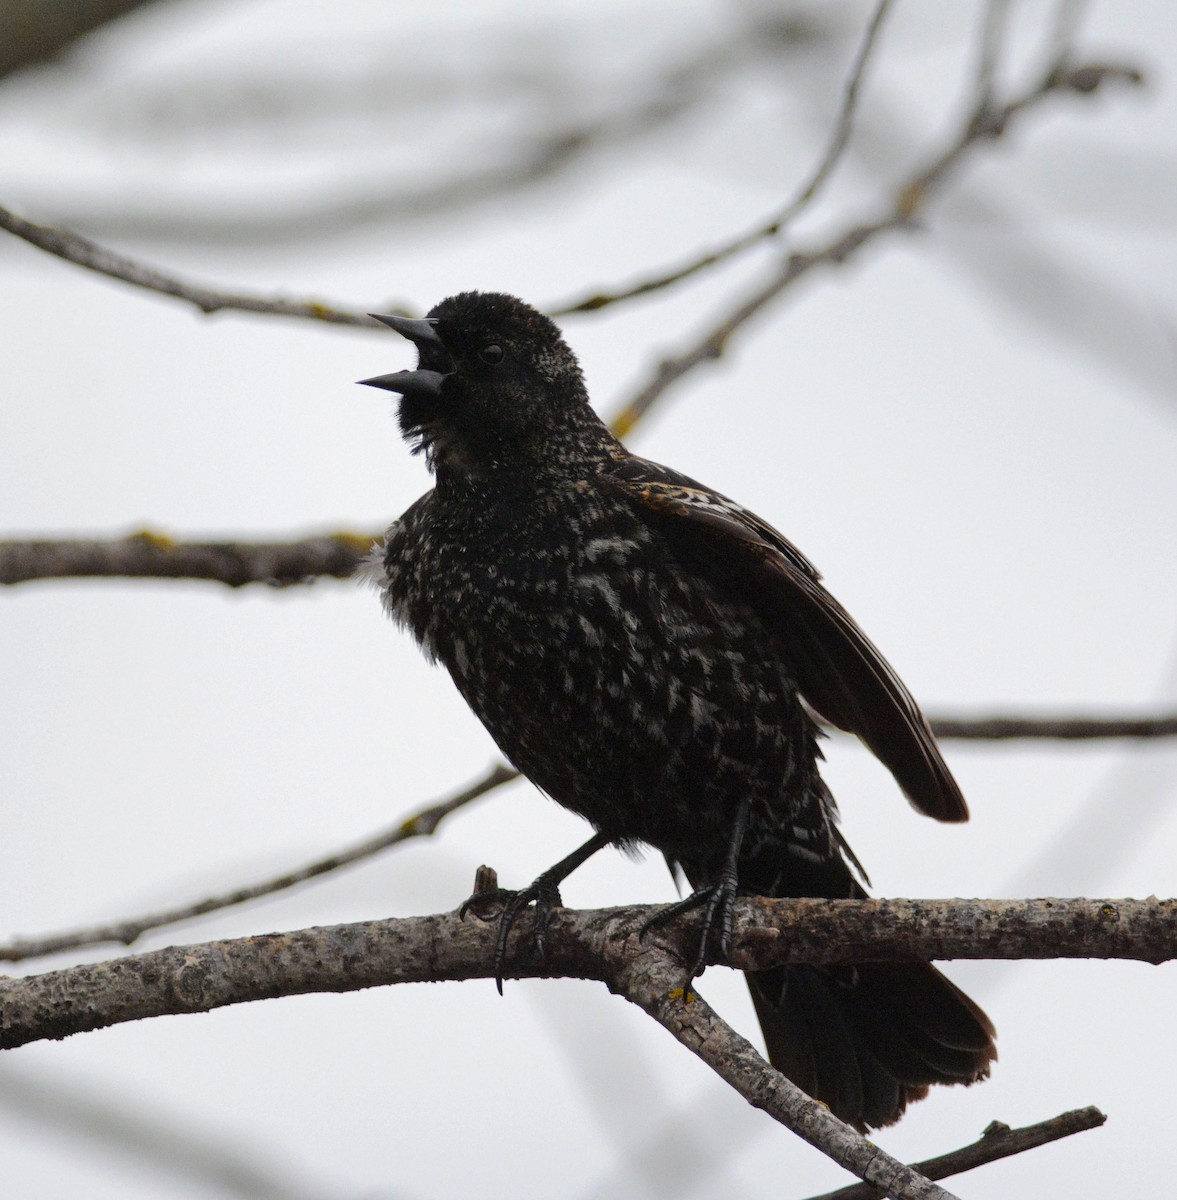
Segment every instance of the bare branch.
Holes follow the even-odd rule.
[[[532,22],[527,42],[472,69],[469,54],[455,41],[456,57],[444,61],[428,50],[416,55],[401,37],[388,50],[402,60],[396,73],[378,72],[378,92],[353,75],[345,88],[334,71],[330,88],[322,89],[320,73],[305,74],[292,62],[267,83],[252,72],[242,95],[233,95],[234,83],[222,77],[197,82],[198,99],[181,96],[180,108],[207,105],[246,122],[262,91],[267,122],[282,108],[295,105],[294,119],[302,130],[342,98],[350,114],[358,100],[367,116],[401,128],[419,123],[423,113],[452,111],[469,138],[435,146],[435,156],[442,173],[393,171],[389,178],[373,179],[368,171],[348,187],[301,188],[265,193],[250,205],[217,204],[214,211],[200,208],[133,204],[125,196],[112,208],[87,205],[64,223],[82,224],[106,237],[216,243],[220,245],[305,244],[352,229],[449,214],[518,193],[566,173],[577,164],[614,146],[632,144],[675,122],[713,96],[716,85],[754,60],[774,60],[816,35],[817,22],[769,13],[732,26],[728,36],[713,36],[663,65],[645,63],[625,82],[616,78],[609,86],[609,102],[602,111],[602,79],[599,71],[579,73],[560,55],[558,42],[544,42],[539,24]],[[534,117],[536,128],[507,134],[492,146],[485,122],[489,111],[502,104],[521,106]],[[585,93],[569,114],[559,97]],[[475,33],[479,55],[487,54],[485,33]],[[151,96],[139,97],[140,110],[154,109]],[[474,122],[461,120],[465,109],[478,114]]]
[[[934,732],[941,740],[1005,740],[1024,739],[1091,740],[1128,738],[1143,739],[1177,736],[1177,712],[1157,716],[1128,718],[1081,716],[1025,717],[1002,715],[969,719],[937,717],[929,719]]]
[[[741,327],[818,265],[840,265],[881,233],[912,227],[916,216],[972,149],[981,142],[1002,136],[1012,120],[1054,93],[1092,93],[1109,80],[1139,84],[1143,78],[1136,69],[1110,65],[1088,64],[1072,67],[1054,66],[1041,81],[1010,101],[987,112],[982,119],[970,119],[952,143],[900,187],[891,210],[813,250],[790,253],[770,279],[701,337],[696,344],[676,357],[662,361],[648,384],[614,416],[612,425],[622,437],[671,386],[702,363],[721,358],[730,339]]]
[[[441,915],[300,930],[169,949],[0,982],[0,1049],[157,1016],[202,1011],[262,999],[315,992],[343,992],[396,983],[485,978],[494,974],[497,920]],[[1177,956],[1177,900],[927,901],[740,901],[732,964],[744,970],[789,962],[909,961],[914,957],[1124,957],[1156,962]],[[679,980],[697,938],[693,921],[678,921],[646,945],[638,933],[651,907],[588,911],[560,910],[547,928],[545,957],[538,958],[530,922],[520,922],[507,948],[506,973],[512,977],[570,977],[602,980],[654,1017],[748,1100],[888,1195],[916,1200],[950,1200],[950,1195],[853,1132],[772,1069],[695,994],[684,996]]]
[[[987,0],[984,9],[982,33],[979,42],[978,64],[976,72],[974,110],[980,112],[987,112],[992,105],[995,88],[995,80],[1010,7],[1010,0]]]
[[[596,290],[583,297],[558,304],[548,309],[553,317],[592,311],[665,288],[726,260],[761,242],[779,234],[811,203],[833,172],[849,141],[861,85],[870,59],[877,44],[882,25],[892,5],[892,0],[879,0],[862,38],[843,91],[842,100],[831,139],[814,171],[789,202],[764,222],[682,266],[659,273],[617,291]]]
[[[360,842],[272,878],[193,902],[139,916],[35,937],[20,937],[0,946],[0,961],[17,962],[92,945],[119,944],[130,946],[145,933],[271,895],[364,860],[412,838],[432,835],[447,815],[519,776],[517,771],[502,763],[492,766],[486,774],[465,789],[410,816]],[[1117,719],[1062,719],[995,717],[971,721],[932,718],[931,724],[940,738],[985,739],[1020,739],[1053,738],[1094,740],[1104,738],[1177,736],[1177,714],[1157,718]]]
[[[8,0],[3,11],[4,37],[0,41],[0,78],[21,69],[48,61],[62,54],[76,41],[96,29],[152,1],[148,0],[73,0],[68,4],[62,4],[57,0]]]
[[[913,1164],[913,1169],[930,1180],[942,1179],[1103,1125],[1107,1118],[1098,1108],[1089,1107],[1066,1112],[1043,1122],[1015,1129],[995,1120],[987,1127],[978,1141],[949,1153]],[[807,1200],[879,1200],[885,1193],[870,1185],[861,1183],[812,1197]]]
[[[270,895],[371,857],[393,846],[414,838],[433,835],[444,818],[501,785],[518,777],[518,772],[502,764],[497,764],[469,787],[402,820],[392,827],[361,842],[274,878],[190,903],[138,917],[31,939],[17,938],[7,945],[0,945],[0,961],[16,962],[86,946],[114,943],[130,946],[144,933]]]
[[[681,962],[664,952],[643,950],[635,937],[633,952],[612,955],[607,981],[611,989],[638,1006],[671,1033],[683,1045],[702,1060],[751,1105],[758,1108],[861,1179],[879,1185],[882,1194],[904,1200],[954,1200],[951,1194],[936,1186],[916,1170],[899,1162],[833,1115],[826,1106],[813,1099],[768,1064],[749,1042],[737,1033],[696,993],[683,997]]]
[[[263,999],[316,992],[343,992],[398,983],[493,978],[497,920],[461,919],[454,913],[316,928],[177,947],[20,978],[0,979],[0,1049],[156,1016],[201,1011]],[[748,971],[789,963],[825,964],[922,959],[1118,958],[1157,963],[1177,958],[1177,900],[780,900],[739,900],[731,965]],[[590,911],[557,910],[545,934],[545,958],[537,958],[530,920],[520,920],[509,942],[504,974],[509,977],[606,979],[623,942],[624,957],[671,951],[682,965],[697,949],[697,921],[685,919],[659,930],[646,951],[635,933],[659,905]]]
[[[361,311],[350,310],[315,301],[297,301],[217,290],[187,281],[105,248],[79,235],[63,230],[31,222],[0,206],[0,228],[53,255],[114,279],[190,303],[206,314],[229,310],[298,318],[373,329],[383,328]],[[382,303],[381,311],[407,313],[407,309]]]
[[[1088,0],[1058,0],[1053,25],[1051,41],[1053,57],[1059,62],[1069,62],[1074,55],[1074,44],[1088,5]]]
[[[340,532],[281,542],[185,542],[148,530],[121,537],[105,539],[12,540],[0,542],[0,584],[15,584],[39,579],[95,577],[194,579],[218,582],[234,588],[257,582],[282,587],[306,583],[320,577],[349,578],[381,535]]]
[[[298,301],[218,290],[180,278],[103,247],[79,235],[24,219],[0,206],[0,227],[45,251],[106,276],[192,304],[205,314],[228,310],[298,318],[361,328],[379,328],[363,311],[314,301]],[[980,138],[999,136],[1009,119],[1053,91],[1093,92],[1108,78],[1140,82],[1140,73],[1132,69],[1097,65],[1072,66],[1059,63],[1041,86],[1003,107],[984,121],[973,121],[959,143],[903,188],[896,213],[865,227],[865,236],[846,235],[824,249],[791,258],[783,275],[762,301],[751,308],[744,320],[818,262],[841,262],[850,241],[853,249],[878,232],[908,223],[920,203],[967,148]],[[804,206],[832,171],[848,136],[857,90],[887,5],[879,4],[850,79],[833,142],[813,178],[788,208]],[[561,310],[568,313],[602,306],[599,298]],[[783,222],[776,220],[756,233],[756,240],[768,235]],[[403,306],[380,301],[383,311],[408,312]],[[719,356],[723,343],[697,360]],[[651,290],[650,284],[642,284],[630,294]],[[702,266],[714,259],[714,253],[702,259]],[[632,428],[632,413],[623,425]],[[800,260],[806,262],[803,270],[795,269]],[[796,215],[787,209],[777,216]],[[668,281],[682,276],[681,270]]]
[[[860,901],[805,899],[784,901],[753,898],[741,903],[731,961],[742,969],[760,970],[783,963],[851,963],[864,960],[1108,958],[1136,960],[1155,964],[1177,958],[1177,899],[1142,899],[936,900],[883,899]]]

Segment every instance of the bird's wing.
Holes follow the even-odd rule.
[[[931,729],[910,693],[874,645],[822,584],[814,566],[776,530],[744,507],[676,472],[635,457],[612,468],[608,476],[666,540],[677,558],[723,591],[753,606],[788,654],[802,698],[826,721],[858,736],[890,771],[909,800],[919,811],[942,821],[967,821],[968,811],[962,794],[943,759]]]

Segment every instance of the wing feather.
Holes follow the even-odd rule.
[[[968,807],[915,700],[883,656],[822,583],[814,566],[776,530],[742,506],[680,474],[634,457],[611,473],[633,502],[668,541],[678,558],[754,608],[787,651],[803,699],[826,721],[859,737],[891,772],[914,808],[941,821],[967,821]]]

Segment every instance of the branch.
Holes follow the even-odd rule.
[[[452,913],[321,927],[171,948],[24,977],[0,979],[0,1049],[152,1017],[213,1009],[256,1000],[319,992],[343,992],[399,983],[493,978],[497,920],[465,919]],[[773,900],[744,898],[738,902],[732,965],[742,970],[761,970],[786,963],[845,964],[866,960],[1115,958],[1160,963],[1177,957],[1177,899],[907,900]],[[504,972],[507,977],[608,979],[621,952],[627,961],[668,950],[680,964],[691,960],[698,943],[697,920],[679,920],[641,944],[635,931],[662,906],[635,906],[601,910],[557,910],[545,934],[545,958],[536,957],[531,920],[520,919],[509,943]]]
[[[1003,105],[974,112],[954,141],[943,151],[898,188],[893,206],[885,214],[858,226],[815,249],[790,253],[772,277],[712,328],[693,347],[661,363],[649,383],[615,415],[612,425],[622,437],[674,383],[704,362],[720,359],[733,335],[754,316],[817,266],[842,264],[881,233],[913,227],[916,216],[976,145],[1001,137],[1014,119],[1056,93],[1091,94],[1109,80],[1139,84],[1143,78],[1138,70],[1121,66],[1096,64],[1072,65],[1055,64],[1040,82]]]
[[[938,717],[929,718],[933,731],[940,740],[1010,740],[1021,739],[1090,740],[1131,738],[1144,739],[1177,736],[1177,712],[1150,717],[1110,718],[1083,716],[1027,717],[1000,715],[969,719]]]
[[[499,763],[469,787],[402,820],[392,827],[361,842],[274,878],[190,903],[138,917],[31,939],[17,938],[7,945],[0,945],[0,961],[17,962],[86,946],[114,943],[130,946],[144,933],[270,895],[371,857],[395,845],[414,838],[433,835],[445,817],[501,785],[518,777],[518,772]]]
[[[790,201],[764,222],[682,266],[664,271],[613,292],[597,289],[581,298],[564,302],[549,309],[550,314],[556,317],[597,310],[611,304],[635,298],[672,285],[726,260],[761,242],[778,235],[811,203],[830,176],[843,155],[851,133],[861,84],[869,61],[877,45],[882,25],[892,5],[892,0],[879,0],[867,26],[846,82],[832,137],[815,170]]]
[[[1085,958],[1136,960],[1156,964],[1177,958],[1177,899],[1144,899],[1101,900],[1080,898],[932,900],[887,899],[858,901],[813,899],[781,900],[754,898],[743,901],[733,947],[732,964],[744,970],[758,970],[787,963],[850,964],[859,961],[897,961],[959,959],[1030,959]]]
[[[101,274],[147,290],[186,301],[206,315],[226,310],[299,318],[371,329],[383,328],[361,311],[350,310],[315,301],[298,301],[218,290],[187,281],[105,248],[77,234],[52,227],[33,223],[0,206],[0,228],[55,256]],[[405,314],[405,309],[384,304],[380,310]]]
[[[0,41],[0,78],[22,69],[52,60],[70,48],[73,43],[87,34],[152,1],[150,0],[76,0],[64,5],[58,0],[7,0],[3,12],[4,36]]]
[[[100,539],[11,540],[0,542],[0,583],[9,585],[41,579],[118,577],[123,578],[197,579],[221,583],[234,588],[255,583],[284,587],[306,583],[320,577],[349,578],[382,534],[332,533],[303,539],[274,542],[185,542],[146,529],[128,536]]]
[[[712,1069],[752,1106],[761,1110],[858,1177],[879,1185],[880,1193],[901,1200],[956,1200],[951,1194],[933,1184],[918,1171],[899,1162],[850,1127],[773,1068],[695,992],[683,998],[681,961],[663,951],[648,952],[640,945],[640,936],[626,953],[612,955],[612,970],[605,975],[610,989],[637,1005]]]
[[[299,994],[350,991],[396,983],[488,978],[494,975],[498,920],[460,919],[455,913],[299,930],[174,948],[0,982],[0,1048],[9,1048],[150,1017],[210,1010],[239,1003]],[[913,958],[1119,957],[1157,962],[1177,956],[1177,900],[890,901],[742,900],[739,905],[732,965],[747,970],[798,962],[909,961]],[[546,931],[546,956],[537,957],[531,921],[521,920],[508,945],[504,972],[511,977],[598,979],[645,1010],[755,1105],[888,1194],[916,1200],[946,1200],[949,1195],[848,1129],[774,1071],[696,995],[682,996],[682,969],[697,944],[696,921],[678,921],[645,944],[637,932],[656,908],[647,906],[595,911],[558,910]]]
[[[0,206],[0,228],[51,254],[117,280],[190,303],[206,314],[227,310],[297,318],[370,329],[380,328],[362,311],[314,301],[297,301],[217,289],[188,281],[101,246],[77,234],[49,226],[33,223]],[[1053,91],[1092,92],[1109,78],[1140,82],[1139,71],[1102,65],[1066,66],[1058,64],[1038,88],[981,120],[972,120],[957,144],[902,190],[897,219],[875,222],[858,244],[886,228],[908,223],[919,203],[962,152],[982,137],[999,137],[1009,119]],[[881,3],[869,28],[848,84],[834,138],[811,181],[778,217],[790,219],[813,197],[836,164],[849,134],[857,90],[887,5]],[[804,256],[808,265],[777,284],[757,309],[816,263],[840,261],[837,251],[845,237],[832,246]],[[597,297],[562,310],[568,312],[598,307],[607,300]],[[762,228],[754,240],[782,226],[779,219]],[[650,280],[629,291],[635,295],[653,289]],[[405,307],[382,301],[384,311],[406,312]],[[692,273],[678,269],[667,281]],[[715,252],[703,258],[702,266],[715,258]],[[742,235],[733,246],[753,235]],[[719,349],[703,357],[718,357]],[[633,426],[631,416],[624,428]]]
[[[974,111],[989,111],[994,93],[997,70],[1000,62],[1002,45],[1009,16],[1010,0],[987,0],[984,9],[982,30],[978,48],[978,58],[974,88]],[[1062,61],[1062,43],[1056,42],[1053,48],[1054,62]]]
[[[463,920],[449,914],[320,928],[175,948],[0,983],[0,1046],[7,1048],[158,1015],[205,1011],[246,1001],[313,992],[342,992],[401,982],[484,977],[492,975],[497,921]],[[560,912],[548,933],[547,954],[542,966],[535,961],[533,940],[524,929],[512,939],[507,966],[509,974],[598,978],[649,1013],[752,1103],[862,1177],[907,1200],[950,1200],[949,1194],[882,1152],[770,1068],[746,1041],[730,1030],[698,996],[682,997],[682,960],[664,944],[644,948],[637,932],[644,908],[583,913]]]
[[[367,859],[415,837],[432,835],[446,816],[504,784],[520,777],[519,772],[502,763],[492,766],[482,778],[450,797],[427,807],[367,839],[269,879],[181,905],[143,915],[35,937],[17,937],[6,944],[0,943],[0,961],[18,962],[89,946],[108,944],[131,945],[146,933],[271,895]],[[964,721],[931,721],[941,737],[1020,737],[1152,737],[1177,735],[1177,715],[1149,720],[1086,720],[1079,722],[994,718],[977,723],[977,730]],[[946,726],[954,726],[957,732],[942,732]],[[1039,732],[1058,728],[1072,732]]]
[[[146,530],[128,536],[105,539],[53,539],[0,541],[0,584],[11,585],[44,579],[85,578],[195,579],[221,583],[234,588],[257,583],[285,587],[312,582],[315,578],[350,578],[382,534],[339,532],[298,540],[274,542],[187,542]],[[1069,715],[1036,717],[1008,714],[974,718],[933,717],[930,722],[937,737],[946,740],[998,740],[1031,739],[1086,740],[1117,738],[1152,738],[1177,736],[1177,712],[1129,718]]]
[[[107,236],[233,245],[294,244],[305,248],[309,241],[353,229],[423,217],[436,220],[560,177],[579,163],[610,148],[638,141],[682,118],[714,96],[716,85],[754,61],[773,61],[815,37],[817,22],[770,13],[733,25],[728,36],[714,36],[661,64],[643,63],[624,80],[615,76],[604,107],[600,72],[579,73],[565,54],[557,31],[532,21],[528,39],[503,56],[488,55],[484,30],[473,33],[479,63],[472,66],[457,25],[446,42],[454,53],[438,55],[423,45],[409,46],[403,34],[383,50],[398,59],[398,70],[323,75],[288,62],[271,79],[252,71],[246,82],[218,70],[216,78],[195,82],[196,96],[171,90],[171,105],[199,118],[212,96],[216,117],[231,113],[239,130],[261,117],[271,137],[274,123],[363,115],[365,125],[378,115],[401,130],[427,121],[442,140],[434,143],[434,158],[443,173],[393,171],[385,178],[354,178],[315,189],[304,186],[262,193],[247,205],[152,205],[87,206],[78,220]],[[487,120],[489,103],[496,116],[526,110],[528,128],[492,133],[503,119]],[[436,116],[449,114],[448,132],[462,135],[449,141]],[[369,46],[377,62],[382,49]]]
[[[913,1164],[913,1169],[930,1180],[942,1179],[1103,1125],[1107,1118],[1098,1108],[1089,1107],[1069,1111],[1037,1124],[1014,1129],[996,1120],[986,1128],[978,1141],[952,1152]],[[872,1186],[861,1183],[812,1197],[807,1200],[877,1200],[885,1194]]]

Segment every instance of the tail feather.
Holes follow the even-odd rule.
[[[980,1007],[928,962],[872,963],[826,968],[799,966],[749,973],[747,978],[771,1063],[801,1088],[861,1132],[896,1122],[909,1104],[925,1097],[933,1084],[971,1084],[987,1077],[997,1056],[994,1027]],[[770,882],[753,862],[749,872],[741,871],[741,884],[760,894],[825,896],[838,898],[866,896],[841,856],[819,863],[798,864],[801,869],[773,872],[772,887],[758,888],[756,882]]]
[[[836,1116],[862,1131],[896,1122],[909,1104],[926,1096],[932,1084],[970,1084],[986,1077],[996,1056],[991,1023],[980,1009],[929,963],[867,964],[850,968],[789,967],[748,974],[748,981],[771,1063],[810,1095],[826,1104]]]

